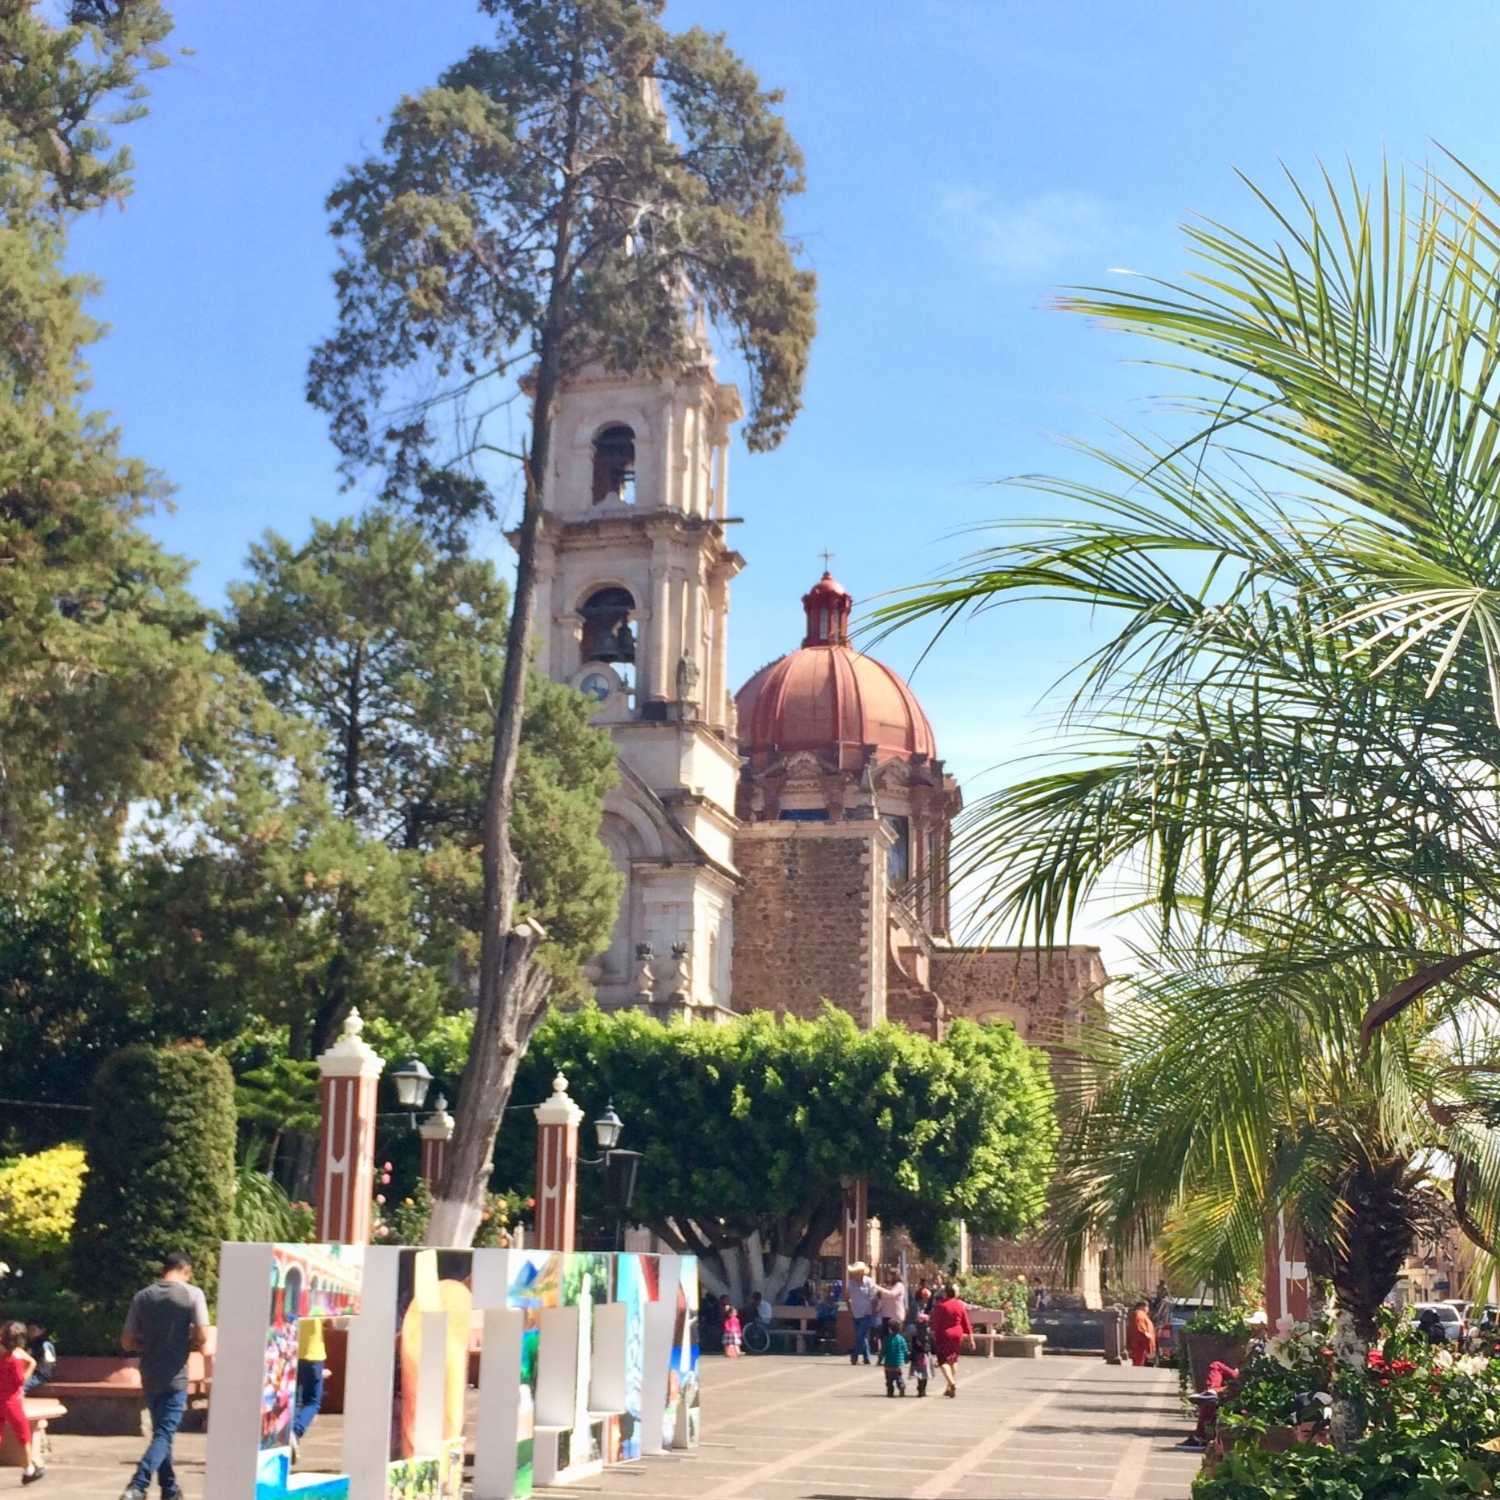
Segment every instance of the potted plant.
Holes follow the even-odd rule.
[[[1210,1365],[1217,1360],[1238,1369],[1248,1353],[1252,1332],[1251,1327],[1242,1308],[1223,1309],[1209,1308],[1195,1314],[1184,1324],[1183,1337],[1192,1391],[1202,1391],[1207,1384]]]

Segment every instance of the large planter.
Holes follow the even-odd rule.
[[[1249,1352],[1249,1337],[1207,1333],[1188,1333],[1184,1336],[1189,1362],[1191,1386],[1194,1391],[1202,1391],[1207,1387],[1209,1366],[1216,1361],[1222,1362],[1238,1370]]]

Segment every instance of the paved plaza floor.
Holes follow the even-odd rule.
[[[965,1359],[959,1398],[886,1399],[878,1370],[827,1357],[765,1356],[732,1363],[713,1356],[703,1361],[703,1443],[694,1454],[647,1459],[576,1486],[538,1491],[541,1496],[643,1500],[1186,1500],[1198,1459],[1173,1447],[1189,1429],[1177,1401],[1174,1372],[1108,1366],[1095,1358],[1050,1357],[1042,1361]],[[136,1438],[58,1437],[47,1480],[27,1491],[42,1500],[116,1500],[144,1445]],[[206,1496],[203,1484],[204,1436],[189,1432],[178,1439],[178,1469],[188,1500],[246,1500],[251,1497]],[[335,1467],[341,1445],[341,1419],[319,1421],[305,1451],[312,1465]],[[18,1470],[0,1470],[0,1491],[19,1484]]]

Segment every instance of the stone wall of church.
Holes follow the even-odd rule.
[[[1097,946],[1073,945],[1046,950],[1029,948],[991,947],[934,949],[931,961],[931,988],[941,996],[949,1019],[964,1018],[980,1021],[1002,1019],[1012,1021],[1023,1040],[1049,1048],[1067,1044],[1068,1034],[1086,1016],[1102,1016],[1102,992],[1109,979]]]
[[[742,828],[735,839],[735,863],[745,883],[734,904],[733,1003],[735,1010],[776,1009],[801,1017],[816,1017],[825,998],[851,1013],[863,1027],[885,1020],[886,850],[891,837],[877,821],[867,820],[836,823],[766,822]]]

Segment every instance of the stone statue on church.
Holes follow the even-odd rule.
[[[680,657],[676,670],[676,679],[677,699],[680,704],[696,703],[696,690],[700,675],[700,670],[691,655],[685,653]]]
[[[644,1009],[650,1009],[654,1001],[653,949],[649,943],[638,943],[635,949],[637,964],[637,973],[635,987],[635,1003]]]
[[[693,988],[691,966],[691,952],[688,944],[681,942],[673,943],[671,951],[675,966],[671,980],[669,998],[674,1005],[690,1006],[693,1002]]]

